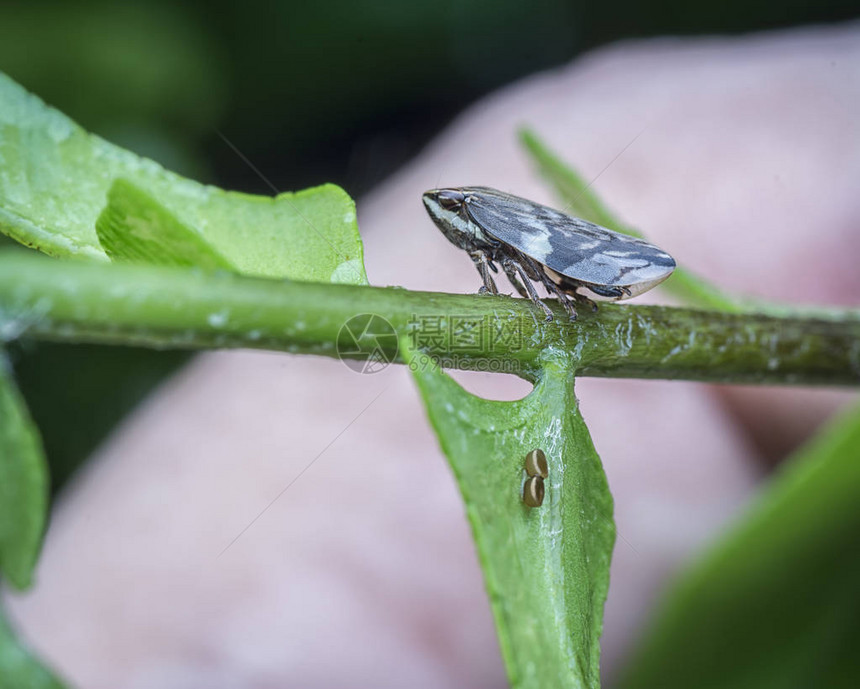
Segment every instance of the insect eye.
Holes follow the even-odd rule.
[[[438,194],[438,201],[441,207],[447,210],[452,210],[457,208],[464,202],[465,198],[462,192],[455,190],[441,190]]]

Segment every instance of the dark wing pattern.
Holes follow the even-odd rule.
[[[627,287],[645,283],[657,283],[666,278],[675,269],[675,261],[664,251],[642,240],[610,230],[537,203],[486,187],[468,187],[462,189],[466,196],[466,205],[469,216],[484,232],[557,272],[574,280],[598,285]]]

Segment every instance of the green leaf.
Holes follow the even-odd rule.
[[[643,234],[620,221],[603,203],[581,176],[559,158],[530,130],[526,129],[520,131],[521,142],[541,174],[552,186],[567,210],[578,216],[618,232],[641,238]],[[678,266],[663,288],[695,306],[733,312],[742,311],[742,303],[729,297],[712,284]]]
[[[441,371],[426,354],[415,352],[405,340],[401,343],[402,355],[412,369],[430,419],[459,484],[473,532],[495,620],[503,657],[512,687],[599,687],[599,642],[615,531],[612,515],[612,502],[604,473],[578,409],[573,387],[574,361],[569,354],[548,348],[543,355],[541,376],[533,391],[522,400],[511,402],[488,401],[469,394]],[[522,501],[525,454],[538,447],[546,453],[549,469],[543,506],[528,508]]]
[[[181,225],[196,231],[215,252],[244,274],[309,281],[366,284],[362,245],[358,233],[354,203],[342,189],[331,184],[272,198],[225,191],[185,179],[87,132],[0,73],[0,230],[17,240],[54,256],[83,256],[98,260],[109,260],[96,233],[96,220],[104,207],[108,192],[116,178],[123,178],[157,200]]]
[[[38,434],[12,378],[2,350],[0,350],[0,571],[18,590],[30,586],[34,566],[38,556],[46,521],[48,488],[47,468]]]
[[[112,260],[178,266],[195,266],[211,270],[220,269],[235,270],[232,265],[202,238],[200,234],[183,223],[148,194],[127,180],[118,178],[108,191],[108,203],[96,221],[97,234],[102,247]]]
[[[793,457],[738,523],[669,591],[620,686],[624,689],[736,689],[800,687],[854,688],[860,686],[860,663],[856,660],[860,641],[860,498],[860,407],[856,407],[831,424]]]
[[[64,689],[64,685],[36,660],[28,650],[19,642],[0,608],[0,689]]]

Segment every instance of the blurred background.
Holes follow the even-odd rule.
[[[91,131],[188,176],[226,188],[268,195],[272,190],[224,141],[229,139],[281,191],[330,182],[339,183],[356,199],[410,159],[461,110],[483,95],[525,75],[566,63],[582,52],[610,42],[656,35],[729,34],[848,19],[857,15],[857,4],[848,0],[727,0],[693,3],[677,0],[656,4],[624,0],[573,3],[560,0],[468,0],[421,2],[331,0],[327,3],[207,0],[121,3],[32,1],[0,3],[0,69]],[[17,376],[44,439],[56,491],[122,416],[162,378],[186,359],[183,353],[22,342],[11,352]]]
[[[203,0],[184,2],[0,2],[0,68],[27,89],[98,135],[187,176],[225,188],[269,195],[274,187],[284,192],[333,181],[358,200],[408,163],[463,110],[486,95],[530,74],[566,65],[584,52],[629,39],[740,34],[799,26],[836,23],[860,16],[856,2],[833,0],[816,2],[754,0],[692,3],[675,0],[657,5],[624,0],[613,2],[479,0],[357,3],[337,0],[321,3]],[[131,348],[52,344],[25,340],[16,342],[10,351],[18,381],[43,438],[51,469],[54,492],[59,492],[107,435],[157,384],[189,360],[185,352],[158,352]],[[713,508],[702,496],[741,484],[730,460],[743,455],[739,446],[713,474],[699,473],[705,461],[688,462],[687,485],[670,473],[670,463],[648,467],[655,491],[639,491],[641,463],[615,466],[617,485],[636,485],[637,493],[617,493],[625,536],[637,543],[635,523],[643,529],[672,521],[672,504],[661,486],[677,487],[678,494]],[[126,582],[110,570],[114,560],[89,562],[95,574],[107,572],[104,578],[91,577],[85,565],[77,573],[93,585],[81,586],[66,563],[99,551],[95,529],[82,540],[74,530],[65,532],[71,548],[59,559],[54,580],[72,581],[67,587],[54,586],[55,595],[82,597],[82,591],[102,592],[99,584],[111,578],[126,586]],[[631,406],[673,419],[677,407],[658,407],[659,384],[626,387],[622,396],[605,381],[583,381],[584,397],[596,409],[601,385],[605,384],[604,409],[616,409],[619,399]],[[145,509],[107,509],[121,526],[114,532],[102,531],[101,548],[112,549],[119,543],[133,552],[149,541],[134,538],[139,526],[134,519],[150,508],[143,490]],[[622,456],[615,415],[597,412],[589,418],[593,435],[607,448],[604,457]],[[620,587],[606,628],[625,629],[632,609],[645,603],[640,589]],[[648,580],[644,557],[623,546],[616,559],[615,582]],[[646,541],[641,550],[662,565],[683,551],[695,530],[686,519],[684,532],[662,551],[663,540]],[[276,564],[256,567],[281,583],[285,548],[266,550],[246,541],[246,551]],[[176,579],[165,574],[176,560],[166,559],[162,569],[138,568],[139,577],[174,592]],[[691,387],[678,386],[669,401],[703,415],[713,407],[692,404]],[[757,408],[775,409],[773,389],[744,405],[740,394],[734,404],[744,414]],[[213,579],[211,598],[221,604],[221,583],[230,594],[233,570],[224,565]],[[236,597],[236,607],[277,611],[284,598],[267,598],[268,588],[260,586],[260,609]],[[378,256],[386,245],[370,222],[360,230],[369,241],[369,255]],[[305,497],[326,494],[333,503],[344,498],[319,476]],[[785,430],[802,422],[766,427],[769,442],[783,442],[796,436]],[[377,506],[384,525],[392,520],[385,510],[399,499],[406,503],[415,495],[405,490]],[[727,423],[699,442],[705,448],[716,446],[719,439],[734,438]],[[390,413],[403,416],[404,399],[415,400],[410,386],[400,398],[389,392]],[[713,214],[725,219],[735,197],[729,194],[712,201]],[[271,369],[260,367],[258,388],[247,380],[249,397],[270,384]],[[161,511],[159,525],[174,525],[167,499],[151,502]],[[120,503],[140,487],[125,475],[126,492],[110,487]],[[703,160],[714,149],[690,147],[689,155],[674,160]],[[328,458],[329,478],[354,463]],[[166,606],[201,585],[195,577],[190,588],[162,598]],[[640,419],[640,427],[654,432],[646,446],[656,446],[661,429]],[[248,369],[219,369],[213,376],[231,373],[245,385]],[[383,201],[386,214],[391,216],[392,197],[375,195],[364,207]],[[630,93],[616,87],[615,111],[623,110]],[[654,198],[669,199],[676,190],[664,186],[648,192]],[[157,597],[136,589],[138,604],[144,610]],[[95,513],[88,496],[81,499],[84,524]],[[735,158],[714,167],[731,179]],[[201,533],[210,533],[211,514],[201,510]],[[76,620],[72,637],[86,637],[86,626]],[[433,609],[442,598],[435,593],[420,602]],[[309,375],[307,391],[321,395],[317,380]],[[94,608],[108,609],[112,599],[108,591]],[[377,439],[380,435],[369,419],[363,432]],[[272,519],[273,530],[292,525],[289,519]],[[143,476],[156,452],[138,461]],[[184,483],[172,473],[167,482],[180,492]],[[781,189],[771,197],[773,205],[785,207]],[[790,448],[780,445],[768,455],[782,458]],[[468,655],[472,648],[462,639],[452,644]],[[789,78],[802,90],[806,83],[791,70]],[[308,515],[310,508],[296,500],[296,514]],[[459,524],[462,515],[452,507],[446,516]],[[745,227],[756,227],[760,216],[750,213]],[[240,151],[266,177],[266,181],[235,151]],[[649,176],[634,166],[629,173],[643,180]],[[350,473],[340,483],[351,496]],[[451,542],[450,532],[440,528],[444,545]],[[590,127],[576,133],[597,140]],[[263,542],[271,535],[260,528],[255,535]],[[301,390],[298,371],[288,381]],[[495,146],[497,132],[482,130]],[[264,484],[272,474],[260,473],[255,480]],[[674,505],[682,515],[689,510],[683,502]],[[228,628],[245,636],[247,630],[239,625]],[[802,131],[808,121],[800,117],[800,125],[790,132]],[[290,389],[283,395],[287,400],[300,397]],[[735,389],[726,387],[718,393],[727,398]],[[796,99],[777,112],[790,113]],[[411,436],[396,447],[403,448],[415,442]],[[471,610],[455,596],[458,610]],[[102,619],[96,614],[89,619],[97,628]],[[117,547],[117,559],[126,559],[126,551]],[[652,143],[666,159],[657,136]],[[283,414],[282,400],[270,406]],[[668,110],[677,110],[677,101],[668,100]],[[181,542],[178,557],[184,557],[187,545]],[[803,186],[786,185],[786,195]],[[417,514],[416,522],[429,522],[425,514]],[[715,489],[712,475],[724,480]],[[226,512],[232,503],[226,502],[217,508]],[[440,472],[448,470],[433,456]],[[791,148],[804,142],[790,138]],[[418,494],[427,484],[411,487]],[[817,197],[817,209],[828,202]],[[754,82],[749,91],[760,89],[760,82]],[[294,363],[289,356],[279,366]],[[367,381],[352,381],[363,389]],[[637,83],[650,89],[646,78]],[[600,90],[609,88],[598,78]],[[845,294],[856,294],[849,284]],[[769,131],[769,120],[760,131]]]

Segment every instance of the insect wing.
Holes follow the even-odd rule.
[[[661,282],[674,270],[675,261],[660,249],[642,240],[615,232],[534,202],[488,188],[474,187],[464,189],[468,196],[467,208],[472,219],[486,234],[507,244],[560,274],[577,281],[604,286],[626,286]]]

